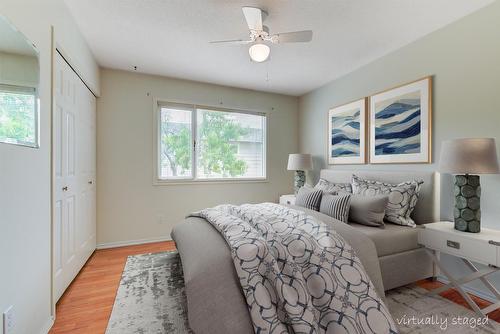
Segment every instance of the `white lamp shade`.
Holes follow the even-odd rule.
[[[308,170],[312,170],[312,158],[310,154],[290,154],[289,156],[287,169],[290,170],[301,170],[303,171]]]
[[[465,138],[459,139],[443,141],[441,149],[441,155],[439,165],[439,171],[444,173],[457,174],[498,174],[500,171],[497,156],[497,152],[494,138]]]
[[[268,58],[270,54],[270,48],[267,44],[257,43],[250,46],[249,50],[249,54],[251,59],[256,62],[263,62],[268,59]]]

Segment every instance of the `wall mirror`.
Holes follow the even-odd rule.
[[[39,55],[33,44],[6,19],[0,16],[0,146],[4,143],[38,148],[39,144],[39,97],[38,93],[39,83]]]

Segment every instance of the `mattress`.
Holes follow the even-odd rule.
[[[353,223],[348,224],[369,237],[374,243],[379,257],[400,253],[420,248],[418,244],[418,232],[421,227],[414,228],[387,223],[384,228],[372,227]]]

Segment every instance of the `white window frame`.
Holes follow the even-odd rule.
[[[35,87],[4,84],[0,83],[0,91],[6,92],[17,93],[23,93],[35,96],[34,97],[34,132],[34,142],[29,142],[13,140],[9,141],[1,140],[0,138],[0,144],[5,144],[12,145],[21,146],[38,149],[40,147],[39,128],[39,99],[37,90]]]
[[[268,122],[269,120],[267,112],[262,112],[234,109],[230,109],[221,107],[170,101],[159,99],[154,99],[153,108],[153,132],[154,160],[153,183],[155,185],[203,184],[224,183],[245,183],[268,182],[267,176],[268,174],[267,157],[268,144]],[[210,110],[224,112],[231,112],[241,114],[247,114],[263,116],[265,120],[263,126],[263,147],[262,154],[264,175],[261,177],[254,177],[244,178],[240,177],[218,178],[198,178],[197,171],[197,159],[198,147],[196,143],[198,135],[197,122],[197,109]],[[174,108],[191,111],[192,156],[192,174],[188,177],[166,178],[161,178],[161,108]]]

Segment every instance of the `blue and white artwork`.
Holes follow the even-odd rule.
[[[360,153],[360,108],[346,111],[332,116],[331,119],[332,126],[331,135],[331,157],[358,157]]]
[[[411,154],[420,153],[421,147],[421,107],[420,92],[417,91],[379,102],[375,104],[375,155],[380,155]]]
[[[431,163],[431,94],[432,78],[428,77],[423,79],[376,94],[370,97],[370,138],[369,143],[370,163]]]
[[[329,164],[361,164],[366,162],[366,114],[367,100],[363,98],[359,100],[340,106],[334,108],[329,111],[328,146],[328,160]]]

